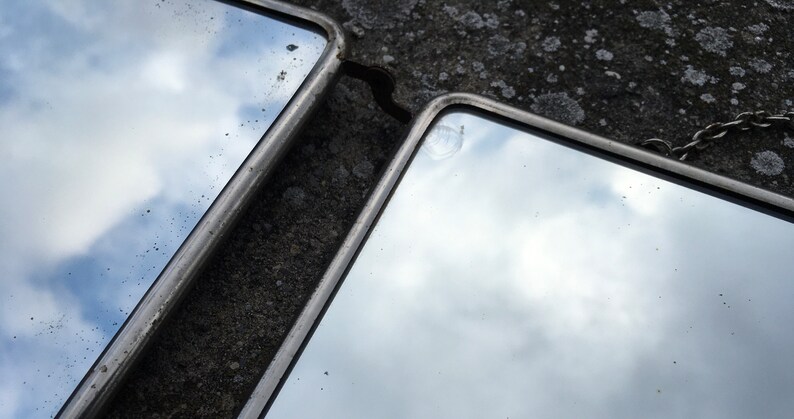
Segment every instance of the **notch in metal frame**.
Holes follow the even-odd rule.
[[[368,83],[372,91],[375,100],[382,110],[402,123],[409,123],[413,117],[411,111],[399,104],[394,100],[393,95],[396,85],[396,81],[389,71],[384,68],[377,66],[368,66],[349,60],[343,62],[342,69],[347,76],[362,80]]]

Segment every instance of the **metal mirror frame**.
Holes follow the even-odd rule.
[[[65,418],[82,418],[99,416],[154,336],[160,325],[172,313],[195,279],[260,188],[265,183],[306,123],[316,111],[341,75],[341,65],[347,54],[347,46],[343,30],[336,22],[320,12],[274,0],[216,0],[223,3],[315,31],[325,36],[328,42],[317,62],[295,93],[170,260],[61,408],[56,417]]]
[[[414,120],[405,139],[379,179],[366,204],[297,320],[238,417],[249,419],[265,416],[292,368],[296,362],[355,260],[406,168],[417,152],[422,139],[435,120],[448,111],[457,109],[470,110],[520,128],[526,128],[548,135],[554,140],[564,145],[674,182],[765,213],[794,222],[794,199],[694,167],[649,151],[592,134],[477,95],[462,93],[450,93],[432,100]]]

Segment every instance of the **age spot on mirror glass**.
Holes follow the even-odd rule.
[[[38,2],[7,0],[0,5],[0,276],[0,418],[48,417],[57,411],[131,311],[317,62],[327,42],[324,36],[306,29],[211,0],[89,0]]]
[[[474,113],[455,111],[437,119],[421,150],[415,156],[326,313],[270,409],[267,418],[323,417],[432,418],[715,418],[788,417],[794,409],[794,334],[791,327],[794,311],[794,224],[555,143],[542,135],[503,124]],[[455,133],[456,153],[437,159],[437,135],[453,138]]]

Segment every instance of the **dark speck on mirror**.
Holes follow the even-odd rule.
[[[298,48],[298,46],[293,44],[290,44],[286,46],[287,50],[291,52],[297,50]]]

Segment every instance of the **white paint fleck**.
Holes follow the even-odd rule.
[[[785,168],[785,164],[783,160],[779,155],[772,151],[767,150],[755,154],[750,163],[752,168],[756,170],[757,173],[769,176],[775,176],[781,174]]]
[[[706,94],[702,94],[700,97],[701,100],[707,103],[712,103],[716,102],[716,100],[713,95],[712,95],[708,93],[704,93]]]
[[[385,55],[382,57],[382,61],[386,64],[390,64],[394,62],[395,60],[395,58],[393,56],[389,55]]]
[[[727,50],[733,47],[733,43],[727,30],[720,27],[707,27],[702,29],[696,34],[695,38],[704,50],[725,57]]]
[[[599,120],[599,125],[601,126],[605,126],[607,125],[607,121],[603,118]]]
[[[485,67],[483,63],[478,61],[474,61],[473,63],[472,61],[472,69],[476,72],[480,72],[484,70],[486,68]]]
[[[604,74],[610,77],[613,77],[619,80],[622,78],[620,74],[614,71],[605,71],[605,73]]]
[[[749,62],[749,64],[752,68],[759,73],[764,74],[768,73],[772,69],[773,65],[762,59],[754,59]]]
[[[561,44],[560,38],[555,36],[551,36],[553,37],[548,37],[543,40],[542,45],[543,50],[547,52],[555,52],[560,48]]]
[[[731,98],[730,101],[731,105],[736,106],[740,104],[739,100],[735,98]]]
[[[783,138],[782,144],[785,146],[789,148],[794,148],[794,138],[792,138],[787,135]]]
[[[614,57],[613,53],[607,50],[603,49],[599,49],[595,54],[597,59],[607,61],[611,61]]]
[[[449,79],[449,77],[448,73],[444,72],[440,72],[438,78],[441,81],[445,81]]]
[[[557,83],[558,81],[558,76],[553,73],[549,73],[546,79],[547,82],[550,83]]]
[[[569,97],[567,93],[563,92],[559,93],[549,93],[537,97],[531,108],[533,112],[550,117],[564,123],[575,125],[581,123],[585,118],[585,113],[577,101]]]
[[[736,82],[732,84],[732,89],[737,92],[742,90],[746,88],[746,84],[745,86],[744,84],[739,82]]]

